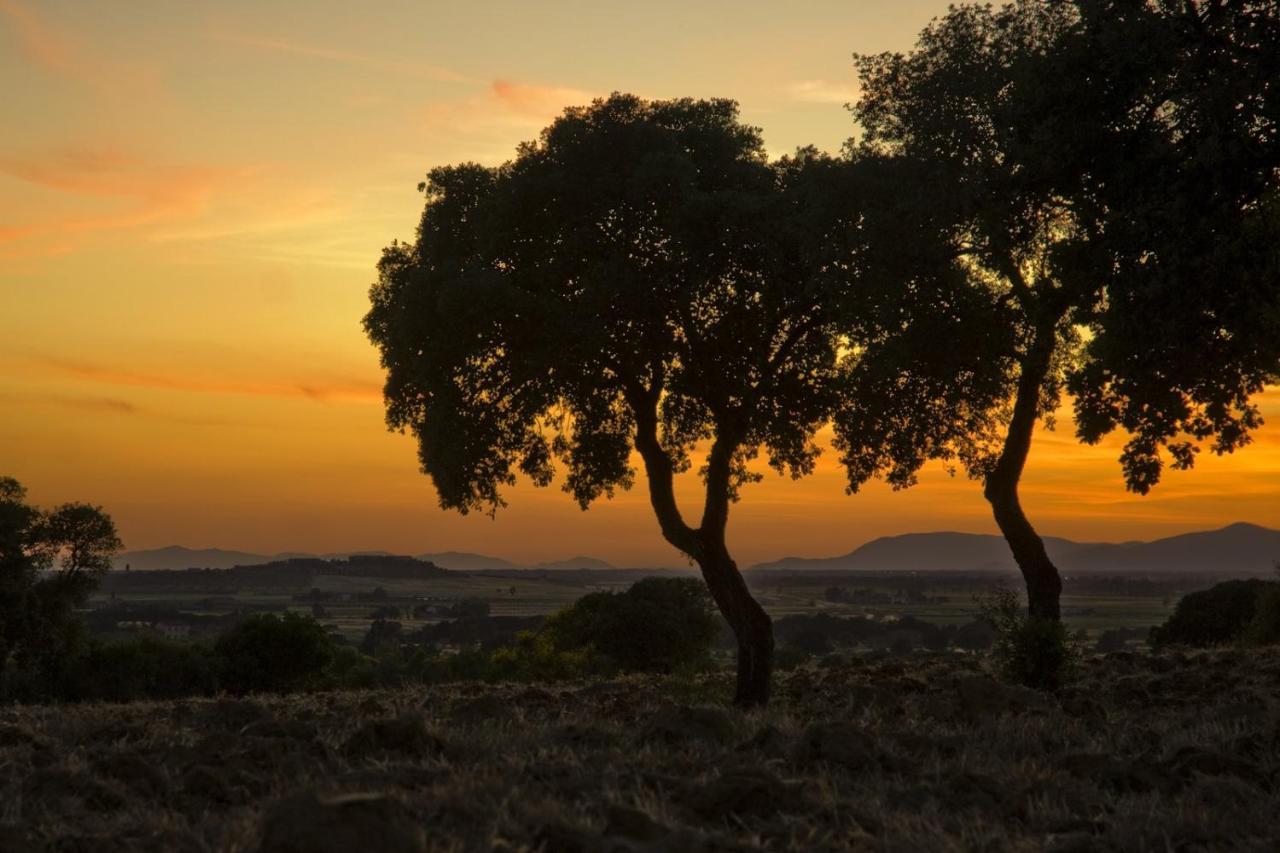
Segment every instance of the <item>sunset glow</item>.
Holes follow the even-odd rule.
[[[6,97],[0,134],[0,471],[19,478],[39,505],[81,498],[107,507],[129,549],[177,544],[261,551],[475,551],[523,562],[590,554],[620,565],[684,565],[684,559],[661,539],[642,486],[582,512],[557,488],[514,487],[497,518],[440,511],[430,481],[418,472],[413,439],[385,431],[377,355],[359,327],[380,249],[394,238],[411,239],[423,202],[414,187],[430,167],[462,161],[501,162],[564,108],[619,89],[650,97],[734,97],[776,155],[810,143],[834,152],[856,129],[843,105],[857,96],[851,53],[908,49],[927,20],[947,9],[944,1],[821,3],[802,18],[765,3],[591,5],[386,3],[357,21],[344,3],[131,4],[127,19],[112,2],[0,0],[0,77]],[[1121,438],[1081,447],[1064,410],[1056,431],[1038,434],[1021,491],[1028,514],[1043,533],[1087,540],[1143,539],[1244,521],[1280,527],[1280,389],[1261,398],[1266,423],[1245,450],[1222,459],[1205,452],[1191,472],[1169,472],[1149,497],[1125,493],[1117,461]],[[916,488],[896,493],[879,483],[850,498],[831,452],[812,477],[795,482],[770,475],[733,509],[728,533],[743,565],[788,555],[838,555],[876,536],[927,530],[997,531],[978,484],[932,465]],[[686,514],[698,512],[696,476],[685,475]]]

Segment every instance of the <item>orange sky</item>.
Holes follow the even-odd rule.
[[[384,3],[356,18],[346,2],[184,4],[101,0],[0,0],[0,291],[0,472],[19,477],[40,504],[84,498],[107,506],[131,549],[175,543],[260,550],[475,550],[523,561],[591,554],[622,564],[681,564],[659,537],[641,488],[583,513],[560,491],[517,487],[498,519],[443,513],[417,467],[411,440],[383,430],[376,355],[358,328],[380,248],[394,237],[410,238],[422,202],[414,187],[430,166],[468,159],[496,164],[564,107],[616,89],[648,96],[731,96],[777,154],[809,142],[834,151],[853,128],[841,104],[856,97],[851,52],[908,49],[917,31],[947,4],[930,0],[813,3],[802,17],[774,3]],[[1147,498],[1125,494],[1118,475],[1116,442],[1088,449],[1071,442],[1069,423],[1036,441],[1024,490],[1028,512],[1044,532],[1086,539],[1145,538],[1243,520],[1280,527],[1280,393],[1263,401],[1270,418],[1254,445],[1230,459],[1203,458],[1193,473],[1173,473]],[[995,530],[976,485],[930,469],[916,489],[897,494],[877,485],[850,499],[829,454],[815,476],[799,483],[773,478],[748,490],[732,516],[730,534],[743,564],[790,554],[839,554],[874,536],[917,530]]]

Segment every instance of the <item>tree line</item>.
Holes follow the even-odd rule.
[[[1280,86],[1280,12],[1261,0],[1023,0],[998,8],[959,5],[927,26],[912,51],[856,57],[862,95],[851,108],[859,134],[836,156],[810,148],[770,161],[759,129],[742,123],[734,101],[612,96],[570,109],[497,168],[468,163],[432,169],[423,185],[426,201],[415,241],[385,248],[363,327],[382,354],[388,426],[416,436],[420,462],[445,508],[495,513],[518,474],[548,486],[561,465],[563,488],[583,507],[636,484],[638,458],[662,537],[694,561],[738,641],[737,702],[751,706],[768,700],[773,648],[771,620],[751,595],[725,540],[730,507],[760,475],[755,460],[797,479],[814,470],[818,428],[831,424],[851,493],[876,476],[905,489],[931,459],[957,465],[977,480],[1022,572],[1032,618],[1058,621],[1061,579],[1019,500],[1018,488],[1034,432],[1070,393],[1078,439],[1091,444],[1120,429],[1126,440],[1119,461],[1129,490],[1146,494],[1167,468],[1190,469],[1202,447],[1224,454],[1246,445],[1261,419],[1253,397],[1280,374]],[[693,512],[675,498],[675,478],[696,464],[704,487],[702,506]]]

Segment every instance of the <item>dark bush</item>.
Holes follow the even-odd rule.
[[[631,671],[670,672],[705,662],[718,630],[716,614],[704,583],[686,578],[647,578],[635,583],[623,593],[600,592],[590,594],[549,618],[545,628],[558,652],[586,649],[604,657],[621,669]]]
[[[335,647],[325,628],[309,616],[289,612],[282,615],[262,614],[251,616],[220,637],[215,647],[219,660],[223,686],[227,691],[240,694],[254,692],[287,692],[306,688],[318,682],[334,655]]]
[[[1243,638],[1246,644],[1252,646],[1280,644],[1280,583],[1273,583],[1258,596],[1254,615],[1243,632]]]
[[[1017,594],[1002,588],[980,603],[981,619],[993,629],[994,637],[991,653],[1002,676],[1012,682],[1037,689],[1053,691],[1076,676],[1082,654],[1079,639],[1073,636],[1060,621],[1030,617]]]
[[[1178,603],[1174,612],[1165,623],[1151,630],[1150,639],[1152,646],[1182,645],[1196,647],[1206,647],[1229,644],[1242,640],[1258,609],[1259,601],[1264,591],[1280,586],[1279,584],[1258,579],[1224,581],[1208,589],[1187,594]]]
[[[210,696],[219,690],[219,662],[209,645],[177,642],[151,636],[142,636],[131,640],[91,645],[87,652],[69,663],[63,679],[62,699],[74,701],[95,701],[124,702],[151,699],[173,699],[191,696]]]

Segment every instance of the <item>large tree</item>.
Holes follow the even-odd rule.
[[[23,670],[33,670],[53,661],[63,652],[74,625],[74,609],[82,605],[94,588],[97,578],[109,568],[111,556],[122,547],[111,518],[99,507],[73,502],[45,511],[27,503],[25,489],[13,478],[0,476],[0,671],[12,664]]]
[[[633,453],[645,469],[650,500],[663,538],[695,562],[738,641],[737,703],[761,705],[769,696],[773,643],[771,620],[748,589],[725,540],[730,507],[743,485],[760,477],[747,466],[761,451],[774,469],[799,477],[811,471],[818,451],[813,434],[830,416],[839,353],[825,304],[838,270],[823,235],[843,228],[843,210],[823,204],[823,182],[813,174],[835,165],[812,153],[778,164],[768,163],[758,129],[739,123],[736,104],[723,100],[648,101],[618,94],[566,113],[502,167],[463,165],[433,170],[424,186],[428,197],[416,242],[386,248],[364,328],[382,352],[388,424],[417,436],[420,460],[446,509],[494,511],[503,504],[502,490],[521,472],[541,486],[553,482],[555,461],[565,464],[563,487],[582,507],[633,484]],[[695,521],[677,501],[676,479],[704,448],[702,508]]]
[[[864,131],[858,151],[908,163],[900,202],[905,220],[948,222],[951,257],[965,266],[970,289],[990,306],[985,332],[953,348],[957,376],[981,372],[979,405],[1002,430],[1000,441],[949,440],[934,455],[960,454],[983,490],[1025,579],[1031,615],[1059,619],[1060,576],[1021,506],[1018,487],[1037,424],[1052,416],[1068,381],[1076,395],[1078,433],[1089,442],[1120,425],[1132,435],[1121,461],[1129,488],[1145,493],[1158,479],[1162,447],[1180,468],[1192,464],[1196,441],[1211,440],[1219,453],[1239,447],[1259,420],[1248,398],[1276,371],[1276,243],[1259,237],[1273,227],[1274,208],[1266,203],[1276,184],[1274,3],[1061,3],[1025,0],[1003,7],[956,6],[924,30],[913,52],[859,57],[863,94],[854,111]],[[889,408],[875,420],[841,417],[836,423],[854,489],[885,466],[874,449],[904,444],[910,410]],[[921,381],[912,363],[868,360],[864,386]],[[946,389],[945,372],[924,371],[924,388]],[[1005,383],[1004,395],[985,396],[992,381]]]

